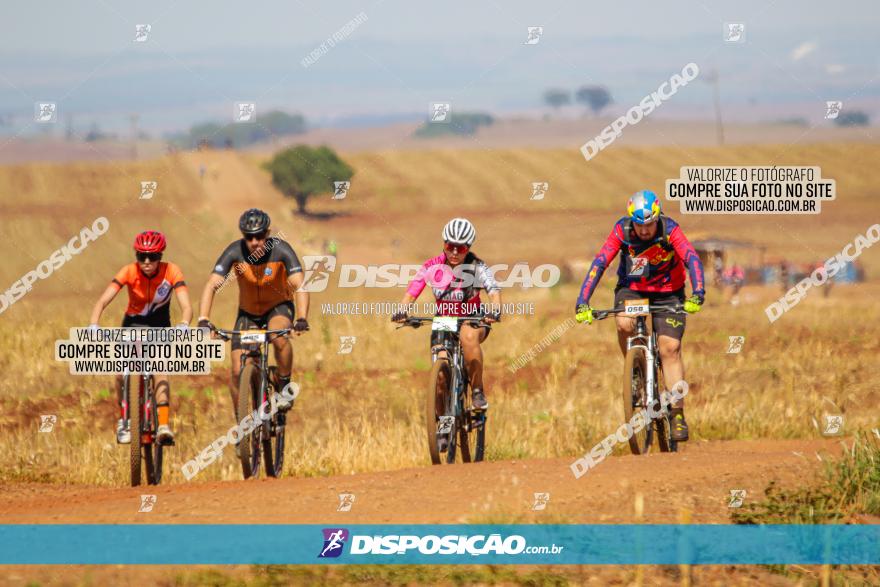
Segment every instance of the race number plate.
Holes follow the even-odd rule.
[[[433,317],[432,326],[432,331],[456,332],[457,328],[458,322],[456,317],[441,316]]]
[[[241,343],[261,343],[265,341],[266,335],[266,331],[260,330],[251,330],[247,331],[243,331],[240,335],[240,339]]]
[[[635,300],[624,300],[624,314],[628,316],[642,316],[649,315],[649,299],[637,299]]]

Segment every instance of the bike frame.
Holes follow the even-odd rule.
[[[647,323],[646,316],[638,316],[636,319],[636,332],[634,336],[627,338],[627,350],[634,348],[641,348],[645,352],[647,371],[646,375],[647,405],[653,405],[658,387],[658,383],[657,379],[659,362],[659,356],[657,352],[657,342],[656,333],[652,330],[650,337],[647,333]]]
[[[265,334],[264,340],[259,343],[242,343],[242,353],[240,359],[240,372],[244,370],[248,360],[255,360],[260,373],[259,396],[259,407],[269,400],[271,414],[275,406],[275,396],[268,396],[269,352],[269,346],[274,340],[291,332],[292,328],[285,329],[265,330],[261,329]],[[215,329],[222,337],[228,340],[235,335],[239,335],[244,331]],[[268,435],[269,420],[263,420],[260,427]],[[243,418],[244,414],[238,416]],[[252,347],[247,349],[243,347]],[[283,390],[275,390],[279,392]]]

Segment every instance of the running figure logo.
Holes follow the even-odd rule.
[[[53,123],[57,121],[57,105],[54,103],[35,103],[35,121],[39,123]]]
[[[742,23],[725,23],[725,34],[724,41],[732,43],[737,43],[744,42],[745,38],[745,25]]]
[[[822,434],[825,436],[832,436],[841,434],[844,424],[844,415],[825,415],[825,425]]]
[[[842,109],[842,101],[826,101],[826,108],[825,119],[834,119],[838,118],[838,116]]]
[[[47,433],[52,432],[54,426],[57,421],[57,415],[40,415],[41,421],[39,429],[39,432]]]
[[[247,123],[255,121],[255,103],[251,102],[246,103],[235,103],[234,120],[238,123]]]
[[[340,336],[340,347],[337,354],[351,354],[354,346],[356,342],[356,336]]]
[[[349,536],[349,530],[342,528],[330,528],[322,530],[324,538],[322,551],[319,554],[319,558],[334,558],[338,557],[342,554],[344,545]]]
[[[350,493],[342,493],[338,495],[340,502],[337,508],[337,511],[342,512],[346,512],[351,511],[353,504],[355,500],[355,495]]]
[[[157,189],[157,181],[141,181],[141,190],[140,194],[139,199],[152,199]]]
[[[136,24],[135,27],[136,30],[135,35],[134,42],[146,42],[151,31],[151,24]]]
[[[729,336],[729,346],[727,352],[729,354],[735,354],[740,353],[744,344],[745,336]]]
[[[328,255],[304,255],[303,260],[303,266],[305,270],[305,274],[302,291],[311,293],[324,291],[327,287],[331,273],[335,270],[336,264],[336,257]]]
[[[538,44],[543,33],[543,26],[527,26],[527,32],[528,36],[524,44],[529,45],[534,45]]]
[[[728,504],[728,508],[737,508],[741,507],[743,503],[746,496],[746,490],[738,489],[731,489]]]
[[[640,256],[638,257],[632,257],[632,265],[631,269],[629,273],[630,276],[639,276],[643,275],[648,263],[648,258]]]
[[[432,123],[437,122],[448,122],[451,108],[451,103],[432,103],[431,114],[430,120]]]
[[[538,511],[545,510],[550,499],[550,493],[542,492],[544,493],[534,492],[534,502],[531,509],[534,511]]]
[[[530,200],[543,200],[546,194],[549,189],[549,182],[532,182],[532,192]]]
[[[138,513],[147,513],[152,511],[157,501],[156,495],[141,495],[141,504],[139,508]]]
[[[337,200],[346,198],[348,190],[350,189],[350,181],[335,181],[334,184],[334,194],[332,199]]]

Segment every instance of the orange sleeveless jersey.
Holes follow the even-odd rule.
[[[151,277],[147,277],[140,269],[138,263],[134,262],[125,266],[117,273],[111,282],[120,288],[127,287],[129,296],[129,302],[125,313],[131,316],[145,316],[152,317],[160,314],[167,316],[170,311],[170,302],[172,290],[186,286],[182,272],[178,266],[172,263],[160,262],[157,272]]]

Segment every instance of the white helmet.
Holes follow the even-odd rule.
[[[476,234],[475,228],[471,222],[464,218],[454,218],[445,225],[442,235],[445,241],[457,244],[465,244],[469,246],[474,242]]]

